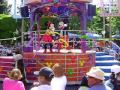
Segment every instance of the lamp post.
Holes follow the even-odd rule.
[[[24,41],[24,17],[22,17],[22,21],[21,32],[21,39],[22,51],[23,53]],[[22,6],[24,6],[24,0],[20,1],[22,2]]]

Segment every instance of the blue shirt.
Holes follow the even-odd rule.
[[[102,83],[97,85],[92,86],[89,90],[113,90],[111,88],[107,86]]]

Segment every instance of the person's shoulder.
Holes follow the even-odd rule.
[[[66,81],[67,78],[64,74],[61,78],[65,79]]]
[[[22,81],[17,81],[18,84],[23,85],[24,85]]]
[[[3,81],[11,81],[11,79],[7,77],[6,78],[5,77]]]
[[[111,84],[111,80],[107,80],[106,82],[105,80],[105,85]]]
[[[111,88],[106,85],[102,84],[98,85],[96,85],[90,88],[89,90],[113,90]]]
[[[110,88],[109,86],[105,85],[106,89],[107,90],[113,90],[111,88],[113,87]]]
[[[29,90],[39,90],[38,87],[34,87]]]
[[[51,90],[51,86],[49,85],[40,85],[39,87],[38,85],[38,90]]]

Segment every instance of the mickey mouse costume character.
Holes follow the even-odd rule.
[[[66,35],[67,33],[63,30],[67,30],[65,28],[67,27],[67,23],[66,25],[63,21],[60,21],[59,24],[58,28],[59,28],[61,36],[62,35]]]

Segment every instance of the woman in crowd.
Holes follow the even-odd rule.
[[[12,69],[12,71],[8,73],[8,77],[6,77],[3,81],[3,90],[25,90],[25,88],[23,82],[19,80],[22,78],[22,75],[19,69]]]

